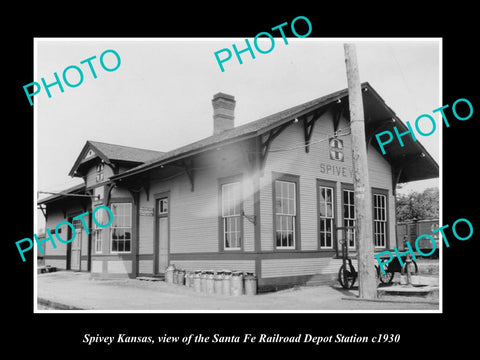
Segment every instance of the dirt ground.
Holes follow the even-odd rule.
[[[357,310],[366,311],[379,310],[394,311],[398,310],[412,312],[424,311],[429,312],[439,310],[438,298],[428,299],[418,297],[386,296],[376,301],[367,301],[358,299],[358,289],[354,288],[348,291],[334,285],[325,285],[305,287],[298,287],[286,290],[252,296],[226,296],[194,292],[193,288],[166,283],[162,281],[142,281],[134,279],[108,280],[95,280],[87,273],[62,271],[51,273],[37,275],[37,299],[41,299],[38,312],[63,305],[65,309],[103,310],[116,312],[149,310],[158,311],[180,311],[199,312],[203,310],[210,311],[238,311],[257,312],[282,311],[326,311]]]

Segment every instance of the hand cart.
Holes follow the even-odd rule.
[[[350,259],[348,255],[348,242],[353,234],[355,230],[355,226],[346,226],[344,227],[337,227],[336,230],[345,231],[346,236],[342,237],[339,241],[342,247],[342,264],[339,270],[338,276],[338,280],[343,288],[348,289],[352,288],[357,278],[358,274]]]

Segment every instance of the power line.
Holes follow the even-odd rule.
[[[323,134],[321,135],[326,135],[327,137],[314,141],[309,142],[308,144],[301,144],[294,146],[286,148],[270,149],[269,152],[278,152],[289,151],[294,150],[299,148],[303,148],[328,140],[333,137],[340,137],[345,136],[350,134],[350,127],[340,129],[336,131],[332,134]],[[348,130],[348,132],[344,131]]]

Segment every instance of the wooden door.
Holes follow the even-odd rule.
[[[164,273],[166,268],[168,267],[169,257],[169,211],[168,213],[169,202],[167,197],[157,200],[157,221],[158,261],[157,273]]]
[[[82,234],[82,224],[80,219],[75,219],[72,223],[76,231],[76,237],[71,243],[70,270],[81,271],[81,262],[80,258],[81,256]],[[71,233],[71,229],[69,228],[70,235],[69,238],[73,235]]]

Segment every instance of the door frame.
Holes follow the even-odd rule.
[[[66,250],[66,268],[67,270],[76,271],[82,271],[81,262],[82,250],[82,246],[83,238],[81,242],[80,240],[79,251],[79,269],[77,270],[72,270],[72,242],[68,242]],[[81,214],[81,212],[80,212],[70,215],[69,213],[67,216],[67,221],[71,224],[73,225],[73,218]],[[71,239],[72,235],[72,230],[70,226],[67,226],[67,239]],[[73,241],[77,240],[77,235],[74,240]]]
[[[167,217],[168,228],[167,237],[167,265],[171,264],[170,263],[170,233],[171,225],[170,227],[171,202],[170,191],[163,192],[154,194],[154,198],[155,202],[154,207],[155,211],[154,228],[154,263],[153,270],[154,274],[160,274],[159,263],[160,253],[159,234],[159,218]],[[159,200],[167,197],[168,203],[168,211],[166,215],[160,215],[158,208]]]

